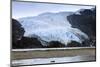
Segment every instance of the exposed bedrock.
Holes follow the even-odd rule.
[[[57,41],[52,41],[48,43],[49,45],[50,46],[46,46],[44,47],[51,48],[61,47],[65,47],[65,45]]]
[[[22,39],[17,41],[16,45],[18,46],[14,47],[18,49],[29,48],[42,48],[43,47],[40,41],[36,38],[23,37],[22,38]]]
[[[19,45],[17,44],[16,44],[19,39],[20,41],[23,36],[25,31],[21,24],[19,23],[20,22],[15,19],[12,19],[12,48],[15,48]]]
[[[91,44],[87,44],[89,43],[87,42],[92,43],[91,45],[95,45],[96,41],[95,43],[96,39],[95,41],[96,37],[96,8],[92,8],[94,9],[89,10],[91,9],[85,9],[79,12],[79,14],[73,14],[67,17],[68,20],[71,24],[73,28],[77,28],[81,30],[82,32],[86,33],[89,37],[90,38],[88,42],[86,39],[83,43],[83,47],[84,46],[86,41],[86,44],[90,45]]]

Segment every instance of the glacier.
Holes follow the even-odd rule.
[[[20,18],[18,19],[20,23],[21,23],[23,28],[25,29],[25,33],[24,36],[27,37],[37,37],[40,42],[41,42],[43,46],[47,46],[50,44],[47,44],[48,42],[53,41],[58,41],[65,45],[65,46],[72,41],[76,41],[77,42],[82,43],[84,40],[89,38],[88,35],[83,32],[79,29],[75,28],[72,28],[72,26],[68,20],[67,21],[67,16],[71,15],[72,14],[74,13],[72,12],[62,12],[54,13],[46,12],[48,13],[43,13],[37,16],[26,17]]]

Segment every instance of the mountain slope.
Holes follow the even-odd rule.
[[[79,29],[77,28],[72,28],[72,26],[68,20],[67,21],[66,17],[73,14],[72,12],[60,12],[58,13],[44,13],[34,17],[30,17],[20,18],[19,20],[23,27],[24,27],[25,31],[25,32],[24,36],[27,37],[37,37],[38,39],[39,40],[40,40],[43,46],[47,46],[49,45],[48,42],[55,41],[57,41],[65,45],[66,46],[68,46],[66,45],[72,41],[75,41],[81,43],[85,40],[88,39],[88,36],[83,32]]]

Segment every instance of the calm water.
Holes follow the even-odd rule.
[[[62,63],[73,62],[86,61],[95,61],[95,59],[96,61],[95,56],[76,56],[72,57],[66,57],[52,58],[41,58],[35,59],[31,59],[17,60],[13,60],[12,63],[14,66],[21,65],[32,65],[39,64],[43,64],[56,63]]]

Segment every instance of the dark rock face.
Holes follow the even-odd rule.
[[[65,47],[65,45],[57,41],[51,41],[50,43],[49,41],[49,46],[45,46],[48,48],[52,48],[61,47]]]
[[[22,29],[22,25],[17,21],[18,20],[12,19],[12,45],[13,43],[12,48],[14,48],[18,45],[16,44],[18,40],[20,40],[23,36],[25,31],[23,27]]]
[[[18,41],[17,41],[16,45],[17,44],[16,48],[19,49],[20,49],[27,48],[25,49],[30,48],[42,48],[43,47],[40,41],[36,38],[23,37],[22,38],[22,39]]]
[[[96,38],[96,8],[91,9],[93,10],[85,9],[83,10],[85,11],[80,11],[80,14],[74,14],[67,17],[68,20],[71,24],[73,28],[77,28],[81,30],[82,32],[86,33],[89,37],[91,42],[95,40]],[[89,45],[89,44],[88,43],[88,45]]]
[[[84,9],[83,11],[80,11],[80,14],[83,15],[95,15],[96,11],[96,8],[93,8],[93,10],[91,9],[92,10],[88,9]]]
[[[22,29],[22,25],[17,21],[18,20],[12,19],[12,39],[15,41],[21,39],[21,38],[24,34],[25,31],[23,27]]]
[[[82,47],[82,44],[79,43],[75,41],[71,41],[71,43],[69,43],[68,42],[67,47]]]

